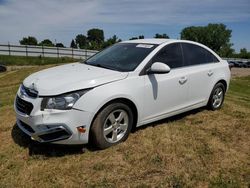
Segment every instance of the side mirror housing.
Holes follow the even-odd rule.
[[[169,66],[164,63],[160,62],[154,62],[151,66],[147,71],[147,74],[162,74],[169,73],[171,69],[170,68]]]

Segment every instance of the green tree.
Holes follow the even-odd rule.
[[[140,35],[137,37],[133,37],[128,40],[130,40],[143,39],[144,39],[144,35]]]
[[[133,37],[128,40],[135,40],[139,38],[137,37]]]
[[[169,39],[169,36],[166,34],[165,33],[163,34],[156,33],[154,37],[155,38],[162,38]]]
[[[54,46],[64,48],[66,47],[62,44],[64,43],[56,43],[56,45]]]
[[[32,36],[27,36],[29,37],[23,37],[23,39],[19,41],[21,45],[37,45],[37,43],[38,43],[36,38]]]
[[[250,58],[250,52],[248,52],[246,48],[242,48],[241,50],[240,48],[240,53],[238,54],[239,58],[243,58],[247,59]]]
[[[97,28],[93,28],[93,29],[88,30],[87,34],[88,44],[89,42],[89,47],[92,49],[101,49],[102,46],[104,41],[104,34],[103,30]]]
[[[87,37],[86,36],[82,34],[78,34],[76,37],[75,41],[77,46],[81,49],[83,49],[87,47]]]
[[[222,46],[219,52],[220,56],[223,57],[232,57],[235,52],[235,51],[232,47],[231,49],[232,45],[233,44],[227,44],[229,45]]]
[[[118,42],[121,42],[121,39],[117,39],[119,38],[115,35],[114,36],[108,39],[104,42],[102,47],[105,48],[114,44]]]
[[[70,46],[72,48],[77,48],[77,46],[74,39],[72,39]]]
[[[37,45],[41,46],[45,46],[52,47],[56,46],[52,43],[52,41],[48,39],[46,39],[42,41]]]
[[[230,52],[233,52],[232,45],[230,41],[232,30],[225,28],[227,27],[223,24],[207,24],[209,25],[203,27],[199,26],[197,27],[193,26],[184,28],[181,32],[181,39],[183,39],[195,41],[203,44],[209,47],[213,50],[220,54],[222,57],[225,53],[227,56],[233,53]]]

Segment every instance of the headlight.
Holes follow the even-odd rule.
[[[78,91],[70,93],[64,94],[58,96],[52,97],[45,97],[42,101],[41,110],[48,109],[49,109],[68,110],[72,108],[75,103],[79,98],[90,90],[91,89],[87,89],[87,90]]]

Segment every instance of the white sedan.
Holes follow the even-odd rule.
[[[212,50],[201,44],[189,41],[165,39],[145,39],[120,42],[100,52],[83,62],[64,65],[51,68],[32,74],[24,80],[17,93],[14,105],[16,113],[18,127],[33,139],[39,142],[49,142],[59,144],[84,144],[90,141],[101,149],[106,148],[126,140],[132,128],[136,127],[194,109],[205,106],[213,110],[219,109],[223,103],[225,93],[228,89],[230,78],[230,71],[227,62],[223,60]]]

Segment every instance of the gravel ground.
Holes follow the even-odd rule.
[[[231,70],[231,73],[232,77],[240,77],[249,76],[250,74],[250,68],[237,68],[233,67]]]

